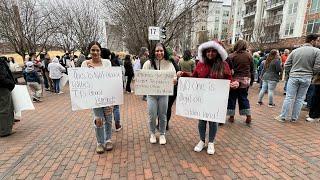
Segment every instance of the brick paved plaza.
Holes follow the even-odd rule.
[[[245,117],[236,116],[236,122],[232,124],[227,124],[219,129],[215,143],[216,153],[212,156],[208,155],[205,150],[198,154],[192,150],[198,142],[197,121],[177,116],[174,116],[170,123],[170,130],[167,134],[167,145],[149,144],[147,120],[146,102],[139,97],[132,94],[125,94],[125,101],[121,108],[121,117],[123,128],[120,132],[113,131],[114,150],[98,155],[95,151],[96,143],[90,110],[71,112],[69,92],[59,95],[47,94],[42,103],[35,104],[37,110],[24,112],[21,122],[17,123],[14,128],[15,134],[5,138],[0,138],[0,179],[116,179],[320,179],[320,125],[316,123],[308,123],[303,120],[307,112],[303,111],[297,123],[280,123],[272,118],[279,114],[283,98],[281,89],[283,85],[278,85],[275,100],[276,108],[269,108],[265,106],[257,106],[257,84],[250,91],[250,97],[253,114],[253,124],[249,129],[244,122]],[[267,96],[263,99],[266,104]]]

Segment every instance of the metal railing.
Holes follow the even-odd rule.
[[[281,14],[278,15],[269,17],[263,20],[265,26],[269,26],[280,25],[282,22],[283,15]]]
[[[285,1],[286,0],[274,0],[276,1],[267,2],[266,6],[266,10],[270,10],[284,5]]]

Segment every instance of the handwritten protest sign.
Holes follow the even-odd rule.
[[[174,71],[153,70],[139,70],[141,71],[136,71],[135,76],[135,94],[138,95],[173,95],[173,80],[175,73]]]
[[[210,79],[198,78],[183,78],[183,77],[179,79],[178,85],[178,89],[176,103],[176,114],[186,117],[216,122],[225,123],[227,108],[228,99],[229,91],[229,80]]]
[[[33,110],[35,109],[30,97],[28,90],[26,85],[15,85],[15,87],[11,93],[15,112],[19,112],[25,110]]]
[[[72,110],[77,110],[95,108],[123,104],[123,97],[122,72],[120,67],[104,68],[85,68],[69,68],[68,71],[70,91]]]

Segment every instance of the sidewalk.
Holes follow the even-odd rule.
[[[59,95],[48,94],[42,103],[35,104],[36,111],[23,112],[21,122],[17,123],[14,128],[15,134],[5,138],[0,138],[0,179],[122,179],[272,179],[320,179],[320,123],[305,123],[306,112],[302,111],[299,121],[295,123],[280,123],[273,119],[280,111],[283,99],[282,90],[283,84],[279,84],[275,96],[276,108],[269,108],[265,106],[256,106],[258,96],[257,83],[249,92],[250,94],[253,122],[250,128],[244,124],[245,117],[236,116],[236,122],[232,124],[227,124],[219,128],[215,145],[216,151],[215,155],[208,155],[205,150],[199,154],[192,150],[199,140],[196,120],[173,115],[170,124],[170,129],[167,134],[167,145],[149,144],[146,101],[142,101],[141,97],[125,93],[124,105],[121,105],[121,118],[123,129],[118,132],[113,131],[113,137],[114,149],[101,155],[95,153],[96,142],[90,110],[71,112],[69,92]],[[267,95],[263,99],[267,105]]]

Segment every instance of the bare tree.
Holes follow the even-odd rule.
[[[101,39],[102,25],[101,27],[102,22],[101,21],[102,17],[97,6],[88,0],[70,0],[66,1],[56,0],[51,0],[51,6],[55,11],[54,18],[57,23],[56,26],[58,26],[58,31],[54,39],[52,39],[53,43],[67,51],[78,49],[84,54],[88,54],[87,45],[92,41],[97,41]]]
[[[161,26],[166,27],[167,31],[167,37],[164,43],[166,44],[172,41],[187,24],[182,24],[186,22],[185,17],[188,13],[191,8],[199,1],[197,0],[186,0],[182,1],[170,0],[115,0],[111,1],[107,0],[100,0],[106,9],[106,14],[109,20],[113,24],[121,26],[123,30],[123,39],[125,43],[128,50],[133,53],[137,53],[141,46],[146,46],[150,48],[151,44],[148,40],[148,26]]]
[[[43,51],[49,39],[55,32],[56,28],[52,26],[52,22],[50,18],[52,12],[47,9],[41,5],[40,1],[36,0],[30,0],[18,1],[21,3],[16,4],[14,0],[0,0],[0,37],[6,41],[13,50],[24,58],[26,53],[41,51]]]

